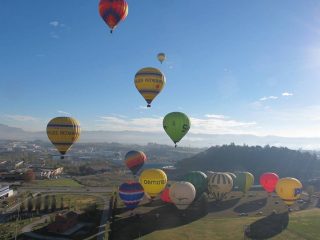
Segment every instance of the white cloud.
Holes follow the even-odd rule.
[[[50,36],[55,39],[59,39],[60,37],[56,32],[52,32],[51,31]]]
[[[283,95],[281,96],[293,96],[293,93],[285,92],[281,94]]]
[[[206,114],[205,117],[209,118],[224,119],[229,117],[222,115],[210,114]]]
[[[138,109],[146,110],[149,109],[147,106],[139,106]]]
[[[50,25],[54,27],[59,27],[60,25],[59,21],[53,21],[49,22],[49,24]]]
[[[263,97],[258,100],[260,101],[273,100],[278,99],[278,97],[276,96],[269,96],[267,97]]]
[[[40,119],[31,116],[25,115],[13,115],[7,114],[6,113],[5,118],[15,121],[23,122],[28,121],[37,121]]]
[[[60,110],[56,111],[61,114],[67,115],[71,115],[71,113]]]

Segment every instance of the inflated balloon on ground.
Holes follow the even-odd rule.
[[[146,193],[152,198],[156,197],[165,187],[167,183],[167,177],[164,171],[163,171],[159,169],[145,169],[141,174],[139,178],[139,181],[143,187]]]
[[[141,200],[143,199],[144,195],[144,190],[140,183],[138,182],[128,182],[121,184],[119,188],[119,196],[122,201],[123,201],[127,208],[132,210],[132,209],[136,208]]]
[[[200,196],[203,192],[207,190],[207,175],[204,173],[200,171],[190,171],[192,172],[188,172],[183,178],[183,181],[190,182],[194,186],[196,190],[197,196]]]
[[[223,200],[227,193],[231,192],[233,185],[233,181],[230,175],[226,173],[216,172],[208,179],[208,188],[210,196],[214,199],[218,201]]]
[[[243,192],[244,193],[248,192],[249,188],[250,189],[254,182],[254,176],[249,172],[237,172],[236,174],[235,172],[236,178],[234,184],[238,189],[238,190]]]
[[[284,201],[285,204],[289,206],[293,204],[298,199],[299,199],[302,192],[302,186],[301,182],[297,179],[295,178],[288,177],[279,179],[276,185],[276,192],[280,198]]]
[[[269,193],[273,192],[275,189],[277,183],[279,179],[279,177],[276,173],[269,172],[262,174],[260,177],[260,185],[262,185],[265,190]]]
[[[170,198],[175,205],[178,209],[183,210],[187,208],[194,200],[196,195],[196,190],[194,186],[189,182],[181,181],[182,182],[177,182],[173,184],[170,188],[169,192]]]

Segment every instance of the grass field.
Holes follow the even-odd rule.
[[[82,187],[82,185],[75,181],[71,179],[65,178],[62,178],[58,179],[53,179],[37,180],[33,181],[30,185],[30,186],[39,187]]]

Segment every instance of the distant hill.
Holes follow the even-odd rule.
[[[320,138],[293,138],[273,136],[259,136],[244,134],[202,134],[188,133],[179,144],[179,146],[192,147],[206,147],[216,145],[220,145],[233,143],[241,145],[244,144],[253,146],[258,145],[285,146],[294,149],[320,149]],[[135,144],[144,145],[153,142],[173,146],[173,144],[165,132],[152,132],[130,131],[82,131],[79,142],[85,143],[116,142],[126,144]],[[6,125],[0,124],[0,140],[25,140],[30,141],[37,140],[48,141],[45,130],[40,132],[25,131],[19,128],[11,127]]]
[[[257,182],[259,181],[259,177],[262,173],[270,171],[275,172],[281,177],[295,177],[304,180],[320,176],[320,161],[317,156],[307,152],[302,152],[280,147],[272,147],[268,146],[264,147],[258,146],[238,146],[232,143],[231,145],[215,146],[190,158],[184,159],[180,161],[176,164],[178,170],[182,173],[193,170],[208,171],[208,170],[233,172],[238,171],[248,171],[254,174]]]

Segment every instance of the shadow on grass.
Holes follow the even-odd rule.
[[[234,212],[239,213],[247,213],[256,211],[266,206],[267,202],[267,198],[262,198],[264,199],[260,199],[252,201],[247,202],[238,206],[234,209]]]
[[[226,210],[231,208],[235,206],[240,200],[240,198],[233,198],[235,199],[230,199],[225,201],[217,202],[212,202],[208,203],[208,212],[217,212]]]
[[[283,212],[285,213],[277,214],[272,214],[255,222],[250,225],[246,232],[246,236],[252,239],[260,240],[261,239],[268,239],[273,237],[280,233],[285,229],[287,228],[289,221],[289,217],[288,212]]]
[[[183,211],[178,210],[175,206],[167,204],[163,205],[146,213],[128,217],[126,218],[115,219],[114,223],[110,225],[111,231],[109,235],[109,240],[114,240],[135,239],[151,233],[158,230],[168,229],[188,224],[199,219],[204,216],[194,209],[191,208]]]

